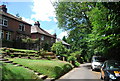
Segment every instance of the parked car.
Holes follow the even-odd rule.
[[[96,70],[100,70],[101,66],[105,60],[106,59],[101,56],[93,56],[92,59],[91,63],[91,67],[93,71]]]
[[[105,81],[120,81],[120,61],[112,60],[108,60],[104,62],[101,68],[100,78],[104,80]]]

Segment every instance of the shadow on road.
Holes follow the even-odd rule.
[[[82,67],[86,67],[87,69],[91,69],[91,65],[86,65]]]

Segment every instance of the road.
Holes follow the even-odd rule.
[[[82,64],[79,66],[81,67],[75,68],[71,71],[60,78],[58,81],[62,80],[69,81],[75,81],[73,80],[77,81],[75,80],[80,81],[101,81],[100,78],[100,72],[98,71],[92,71],[91,68],[91,63],[84,63],[86,64]]]

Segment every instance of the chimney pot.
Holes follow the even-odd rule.
[[[37,23],[36,21],[34,25],[40,27],[40,24],[38,20]]]
[[[7,13],[7,10],[6,5],[1,5],[0,7],[3,12]]]

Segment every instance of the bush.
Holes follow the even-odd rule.
[[[80,65],[80,63],[76,61],[75,61],[74,65],[75,67],[79,67]]]
[[[67,59],[67,61],[70,61],[68,62],[72,61],[76,61],[76,57],[74,56],[69,56]]]
[[[49,60],[53,59],[49,56],[45,58],[49,59],[47,60]]]
[[[8,54],[10,54],[10,50],[6,50],[4,51]]]

